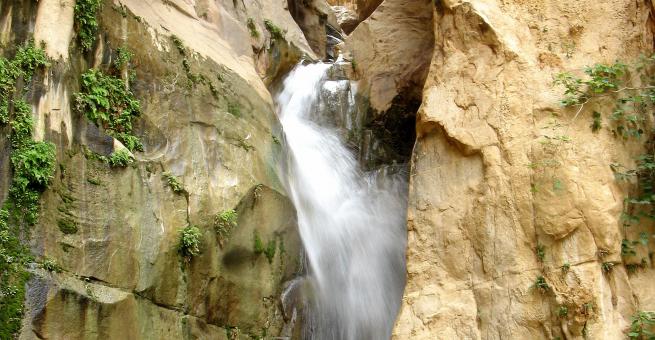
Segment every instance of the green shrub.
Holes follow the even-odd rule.
[[[533,286],[538,289],[539,289],[542,294],[545,293],[549,292],[551,289],[551,288],[546,281],[544,277],[540,275],[541,276],[538,276]]]
[[[560,318],[564,318],[565,317],[568,315],[568,307],[566,305],[562,305],[558,307],[558,315]]]
[[[55,148],[54,144],[47,142],[31,142],[25,146],[11,153],[11,161],[14,172],[14,182],[21,187],[25,187],[29,185],[36,187],[46,187],[54,176],[56,159],[55,152]]]
[[[200,247],[201,239],[202,235],[198,227],[190,225],[181,230],[180,234],[180,238],[178,246],[178,251],[184,258],[189,259],[200,254]]]
[[[183,193],[186,191],[185,190],[182,184],[177,177],[168,172],[164,172],[162,175],[166,180],[170,188],[176,193]]]
[[[44,258],[40,264],[40,267],[47,271],[52,272],[60,273],[63,271],[61,267],[57,263],[57,262],[52,259],[46,258]]]
[[[75,2],[74,13],[74,17],[76,32],[77,30],[78,39],[84,51],[89,51],[95,41],[95,37],[99,27],[96,16],[102,5],[103,0],[78,0]]]
[[[131,151],[142,150],[142,144],[132,133],[132,120],[141,114],[140,104],[131,91],[127,90],[122,79],[107,75],[96,69],[90,69],[81,76],[81,92],[75,94],[76,110],[97,125],[105,129],[109,135],[119,140]]]
[[[126,47],[119,47],[116,51],[116,60],[114,61],[114,65],[116,69],[120,69],[129,62],[134,55],[133,53],[129,51]]]
[[[644,340],[646,339],[651,340],[655,339],[655,333],[653,333],[653,328],[655,325],[655,312],[647,311],[639,311],[632,317],[632,321],[628,336],[631,339],[635,339]]]
[[[111,167],[125,167],[133,162],[134,160],[132,156],[128,151],[124,149],[120,149],[112,153],[107,160]]]

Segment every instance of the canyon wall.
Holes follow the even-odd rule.
[[[33,140],[52,142],[56,149],[56,173],[41,197],[39,222],[30,228],[29,246],[34,257],[29,273],[23,306],[2,304],[3,322],[22,314],[21,339],[180,339],[184,338],[229,339],[293,334],[296,311],[282,306],[279,299],[286,283],[302,271],[295,210],[282,189],[279,165],[287,158],[282,145],[284,139],[267,86],[286,72],[303,56],[315,58],[304,36],[282,1],[104,1],[101,9],[85,20],[97,20],[98,28],[87,51],[81,45],[74,0],[0,1],[0,43],[3,55],[11,60],[17,48],[32,39],[45,49],[51,65],[37,71],[25,94],[34,118]],[[133,152],[134,162],[126,167],[113,167],[105,161],[124,146],[79,112],[74,94],[81,89],[80,77],[89,67],[109,74],[118,65],[121,50],[133,54],[119,75],[140,102],[141,114],[134,122],[134,133],[143,143],[143,152]],[[0,198],[5,199],[12,181],[9,142],[10,124],[2,125]],[[181,255],[181,230],[194,226],[199,229],[199,255],[191,257]],[[105,88],[93,88],[94,94],[102,96]],[[97,1],[77,1],[85,5]]]
[[[294,208],[283,191],[284,135],[277,119],[271,93],[281,79],[300,59],[317,60],[329,54],[326,35],[339,24],[348,35],[339,47],[352,65],[339,78],[357,78],[363,129],[372,129],[388,146],[385,162],[409,162],[407,284],[393,339],[623,339],[636,311],[655,309],[653,241],[635,245],[635,255],[625,256],[622,240],[636,240],[654,227],[644,220],[628,228],[623,227],[624,200],[635,187],[616,180],[611,163],[633,168],[653,125],[649,117],[643,140],[617,138],[604,122],[600,129],[589,128],[595,111],[608,103],[591,103],[582,109],[561,107],[563,88],[552,83],[559,72],[583,73],[583,67],[597,63],[630,62],[653,52],[653,1],[395,0],[319,0],[312,1],[260,0],[107,0],[96,16],[99,28],[88,51],[81,47],[73,0],[0,1],[0,50],[7,59],[31,38],[47,52],[51,65],[37,71],[24,96],[34,112],[33,140],[52,142],[56,148],[56,173],[40,200],[40,219],[23,238],[32,254],[18,334],[21,339],[155,338],[178,339],[233,339],[298,335],[298,321],[292,293],[279,300],[289,282],[303,271]],[[134,121],[134,132],[143,141],[143,151],[131,153],[136,161],[127,167],[113,167],[103,160],[126,146],[78,112],[74,94],[82,88],[80,77],[90,67],[109,72],[120,56],[119,47],[134,54],[118,75],[141,103],[141,116]],[[0,200],[6,200],[12,182],[10,124],[0,125]],[[200,254],[191,258],[180,255],[180,231],[190,225],[199,229]],[[221,229],[223,212],[233,212],[238,216],[229,230]],[[3,305],[1,321],[10,308]]]
[[[590,127],[592,112],[601,106],[588,105],[576,114],[578,107],[564,108],[558,103],[563,97],[563,88],[552,84],[556,74],[568,70],[580,75],[584,66],[617,61],[634,62],[641,54],[650,55],[653,49],[652,4],[641,1],[466,1],[438,0],[434,2],[434,51],[417,117],[417,138],[411,161],[407,247],[408,283],[393,338],[400,339],[624,339],[635,311],[655,309],[652,262],[652,242],[638,247],[637,256],[621,258],[623,238],[635,240],[640,231],[652,232],[649,221],[623,229],[620,216],[628,189],[617,181],[609,165],[619,163],[633,169],[636,157],[643,152],[644,141],[626,141],[613,135],[605,125],[595,133]],[[639,270],[628,272],[627,267],[641,262]]]

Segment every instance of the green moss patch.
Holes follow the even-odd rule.
[[[65,234],[76,234],[78,230],[77,224],[71,219],[67,218],[65,218],[57,220],[57,224],[61,232]]]

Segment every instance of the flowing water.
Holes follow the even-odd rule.
[[[298,65],[285,79],[281,93],[277,97],[279,112],[290,153],[286,182],[287,189],[297,209],[299,229],[306,255],[310,293],[305,294],[307,307],[304,338],[313,339],[379,340],[389,338],[399,309],[405,282],[406,206],[407,185],[404,176],[382,168],[377,171],[363,172],[353,154],[344,144],[336,127],[323,123],[331,119],[321,119],[321,105],[317,105],[321,91],[337,91],[340,87],[325,79],[331,64]]]

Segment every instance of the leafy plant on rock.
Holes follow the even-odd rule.
[[[653,333],[653,328],[655,325],[655,312],[649,311],[638,311],[632,318],[632,322],[629,331],[628,336],[630,339],[641,340],[655,340],[655,333]]]
[[[169,186],[173,191],[174,192],[179,194],[187,192],[182,184],[177,177],[168,172],[164,172],[162,175],[166,180]]]
[[[17,88],[17,82],[21,77],[27,88],[37,68],[48,66],[48,62],[44,51],[35,47],[33,41],[29,41],[18,48],[13,60],[0,57],[0,124],[9,124],[11,128],[7,135],[10,147],[10,160],[13,177],[10,184],[8,195],[0,208],[0,339],[13,339],[20,329],[24,308],[25,285],[29,277],[26,268],[33,260],[29,250],[22,242],[25,238],[29,238],[30,227],[37,222],[39,210],[39,200],[41,193],[50,182],[54,175],[56,159],[54,144],[41,141],[37,142],[32,139],[33,125],[31,106],[22,99],[22,88]]]
[[[193,225],[190,225],[181,230],[179,242],[178,247],[178,251],[185,259],[189,260],[193,257],[198,256],[201,252],[200,247],[202,234],[198,227]]]
[[[137,150],[142,151],[143,146],[137,137],[132,134],[133,124],[133,119],[139,116],[141,112],[140,103],[126,87],[122,79],[108,75],[97,69],[90,69],[81,76],[81,91],[75,95],[76,110],[81,113],[97,125],[102,127],[107,133],[120,141],[131,151]]]
[[[102,5],[103,0],[78,0],[75,2],[74,13],[74,18],[75,26],[79,41],[83,50],[86,51],[90,50],[95,41],[99,25],[97,21],[97,14]]]
[[[257,255],[264,253],[265,249],[264,244],[256,230],[254,233],[254,239],[253,252]]]
[[[653,155],[655,143],[652,137],[644,140],[641,139],[649,130],[649,126],[655,106],[655,55],[648,57],[642,57],[635,62],[629,64],[618,61],[611,64],[598,64],[584,68],[583,75],[578,76],[570,72],[559,73],[555,78],[555,83],[564,87],[564,97],[561,102],[563,106],[577,108],[573,120],[577,118],[585,108],[593,105],[591,120],[591,130],[598,133],[605,125],[610,130],[613,136],[624,141],[640,141],[647,151],[636,158],[636,169],[630,169],[615,163],[609,164],[617,180],[626,181],[637,185],[634,191],[624,200],[622,216],[623,224],[626,228],[639,223],[643,217],[655,221],[655,212],[652,207],[655,202],[655,159]],[[638,242],[625,238],[621,243],[621,253],[623,257],[635,256]],[[610,272],[615,264],[605,261],[601,267],[605,273]],[[648,235],[639,238],[648,240]]]
[[[535,250],[536,252],[537,257],[539,261],[539,262],[543,262],[545,258],[545,246],[539,243],[538,243]]]
[[[255,38],[259,37],[259,33],[255,24],[253,18],[248,18],[247,22],[247,26],[250,33],[251,37]]]
[[[130,164],[134,161],[134,159],[130,153],[126,150],[125,149],[121,149],[112,153],[107,160],[111,167],[125,167]]]
[[[546,281],[544,277],[540,275],[541,276],[538,276],[533,285],[533,287],[537,288],[542,294],[544,294],[550,291],[551,291],[551,287],[549,285]]]
[[[264,253],[270,265],[272,263],[277,249],[277,243],[275,239],[273,239],[268,242],[264,251]]]
[[[116,51],[116,58],[114,62],[114,66],[115,68],[120,70],[123,66],[127,65],[131,59],[134,55],[134,54],[125,47],[119,47]]]
[[[280,28],[274,24],[271,20],[267,19],[264,20],[264,25],[269,32],[271,36],[271,38],[276,40],[279,39],[284,39],[285,32]]]
[[[230,209],[222,212],[216,215],[214,219],[214,226],[217,233],[223,238],[227,237],[231,229],[237,227],[237,223],[238,215],[234,209]]]

